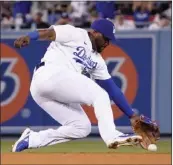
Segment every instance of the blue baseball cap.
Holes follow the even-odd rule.
[[[116,41],[115,34],[115,28],[114,24],[110,21],[106,19],[97,19],[99,20],[95,20],[91,25],[91,29],[96,30],[94,31],[100,32],[103,36],[107,37],[110,41],[114,42]]]

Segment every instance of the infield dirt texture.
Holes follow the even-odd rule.
[[[122,147],[116,150],[107,149],[103,142],[100,140],[87,140],[68,142],[70,143],[59,144],[52,146],[42,148],[38,149],[27,150],[21,153],[11,153],[10,151],[13,141],[6,141],[2,140],[1,143],[1,164],[4,165],[17,164],[15,165],[35,164],[39,165],[50,164],[74,164],[72,165],[79,164],[116,164],[123,165],[121,164],[127,165],[127,164],[131,165],[135,164],[136,165],[145,165],[149,164],[156,165],[166,165],[171,164],[171,140],[161,141],[158,143],[158,152],[149,152],[144,150],[139,147]]]

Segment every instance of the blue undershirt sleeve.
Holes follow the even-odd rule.
[[[129,117],[131,117],[134,113],[132,109],[128,103],[124,95],[121,91],[119,87],[115,84],[112,78],[105,80],[96,80],[96,83],[104,89],[106,90],[109,95],[109,96],[120,109],[121,110]]]

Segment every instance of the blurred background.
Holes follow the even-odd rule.
[[[19,135],[27,125],[36,130],[51,128],[56,128],[60,125],[51,118],[42,110],[36,104],[33,100],[29,92],[29,88],[34,68],[43,56],[49,44],[47,41],[32,41],[28,47],[18,50],[13,47],[14,40],[21,35],[25,35],[32,30],[47,28],[53,24],[61,25],[68,24],[83,28],[88,29],[93,21],[99,18],[106,18],[112,21],[115,25],[117,42],[112,44],[116,45],[114,51],[107,50],[104,57],[107,63],[109,71],[117,84],[122,90],[131,104],[133,109],[137,112],[142,113],[154,120],[157,120],[160,126],[162,135],[171,136],[171,116],[172,112],[171,103],[171,60],[172,56],[171,51],[171,45],[172,35],[171,31],[172,25],[172,1],[144,1],[130,1],[126,2],[122,1],[101,2],[87,1],[81,1],[77,2],[71,1],[38,2],[34,1],[0,1],[1,11],[0,19],[1,25],[1,115],[1,135]],[[125,116],[113,104],[115,122],[119,130],[129,133],[132,132],[128,118]],[[86,111],[91,120],[93,125],[92,130],[92,135],[98,135],[98,130],[93,111],[87,107]]]
[[[53,24],[71,24],[75,26],[84,28],[88,28],[92,22],[96,19],[101,18],[110,18],[115,25],[118,31],[125,30],[145,29],[152,30],[171,28],[172,5],[172,1],[148,1],[130,1],[126,2],[122,1],[101,2],[87,1],[81,1],[77,2],[73,1],[72,2],[68,1],[65,2],[61,1],[48,2],[16,1],[0,1],[1,9],[1,13],[0,18],[1,24],[1,28],[5,30],[14,30],[18,31],[21,29],[25,29],[46,28]]]

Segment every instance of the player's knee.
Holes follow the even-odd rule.
[[[84,126],[83,133],[83,137],[87,137],[91,132],[91,123],[86,123]]]
[[[91,132],[91,124],[88,120],[88,122],[86,122],[79,126],[78,128],[80,131],[80,138],[83,138],[88,136]]]

